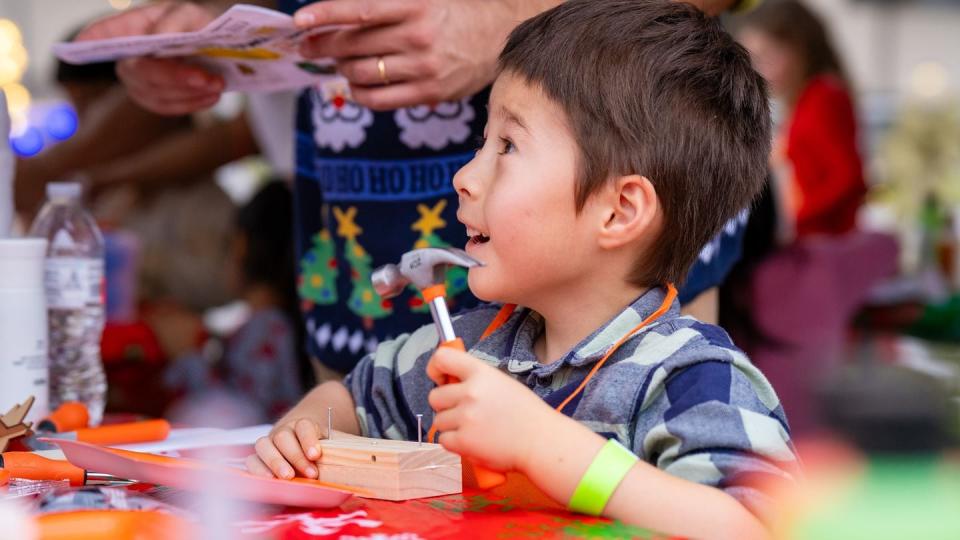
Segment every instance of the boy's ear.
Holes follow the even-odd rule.
[[[620,177],[612,184],[603,205],[604,219],[598,239],[601,248],[612,249],[634,242],[646,236],[654,225],[660,221],[661,210],[658,197],[654,185],[644,176],[634,174]]]

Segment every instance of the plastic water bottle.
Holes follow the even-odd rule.
[[[104,240],[93,218],[86,212],[81,203],[81,187],[79,183],[52,183],[47,186],[47,202],[34,222],[30,235],[46,238],[48,242],[44,276],[48,312],[50,403],[51,411],[66,401],[80,401],[87,406],[92,426],[100,423],[105,405],[106,381],[100,354],[100,344],[104,323]]]

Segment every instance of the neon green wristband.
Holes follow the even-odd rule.
[[[595,516],[600,515],[615,490],[638,459],[632,452],[611,438],[601,449],[584,474],[574,492],[568,505],[569,510]]]

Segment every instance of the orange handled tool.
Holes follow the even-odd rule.
[[[411,283],[420,289],[425,301],[428,305],[440,339],[440,347],[449,347],[462,351],[466,351],[464,342],[456,336],[445,300],[446,290],[445,284],[447,267],[454,265],[468,267],[482,266],[481,262],[471,257],[462,250],[451,248],[422,248],[405,253],[398,265],[389,264],[379,268],[372,273],[371,280],[377,293],[384,298],[391,298],[398,295]],[[482,489],[488,489],[504,483],[506,479],[505,475],[479,466],[469,461],[464,461],[464,481],[466,485],[474,485]],[[435,426],[428,432],[428,441],[432,441],[436,432]],[[455,382],[448,377],[447,383]]]
[[[505,483],[506,477],[504,474],[488,469],[477,464],[471,460],[464,460],[463,467],[464,483],[469,486],[475,486],[481,489],[490,489]],[[458,337],[441,342],[438,347],[451,348],[465,352],[465,345],[462,339]],[[427,440],[432,443],[435,439],[437,430],[435,426],[432,426],[427,435]],[[447,376],[445,380],[444,384],[452,384],[460,382],[456,377]]]
[[[108,425],[93,428],[89,428],[76,430],[74,440],[103,445],[137,443],[165,440],[169,434],[171,428],[168,421],[160,419]]]
[[[81,402],[71,401],[73,402],[65,402],[46,418],[40,421],[37,426],[37,431],[54,433],[72,431],[78,429],[87,428],[89,424],[89,415],[87,407]]]
[[[118,424],[113,424],[92,428],[85,428],[65,433],[39,434],[32,437],[25,442],[33,450],[44,450],[56,448],[51,444],[37,440],[43,438],[73,440],[95,444],[106,445],[127,444],[165,440],[170,433],[170,423],[162,419],[151,420]]]
[[[94,480],[112,482],[122,480],[114,476],[97,473],[89,473],[85,470],[75,466],[66,461],[48,459],[31,452],[5,452],[0,455],[0,468],[12,478],[17,478],[35,480],[68,480],[71,486],[83,486],[90,480]]]

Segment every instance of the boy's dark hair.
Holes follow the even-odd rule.
[[[664,215],[661,233],[641,259],[637,261],[628,279],[639,287],[682,281],[702,248],[728,220],[750,204],[764,183],[770,146],[770,117],[766,83],[753,69],[747,52],[715,21],[690,5],[664,0],[572,0],[521,24],[512,33],[500,57],[500,71],[514,74],[540,89],[563,108],[581,151],[575,201],[578,213],[589,197],[615,175],[642,174],[654,184]]]

